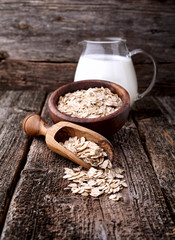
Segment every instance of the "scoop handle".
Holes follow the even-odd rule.
[[[23,129],[26,133],[27,135],[35,137],[36,136],[37,136],[41,135],[46,136],[47,130],[49,127],[39,115],[35,114],[31,114],[27,116],[23,121]]]

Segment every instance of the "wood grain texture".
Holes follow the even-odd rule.
[[[124,5],[125,9],[133,9],[134,11],[134,6],[137,6],[137,9],[142,10],[146,10],[144,9],[150,10],[154,10],[154,8],[158,9],[161,11],[172,12],[173,9],[175,9],[174,2],[173,0],[164,1],[160,0],[156,1],[146,1],[141,4],[139,4],[137,0],[132,0],[132,5],[130,1],[123,3],[123,1],[119,0],[120,1],[112,0],[108,0],[108,2],[107,2],[104,0],[96,0],[95,2],[92,0],[84,0],[83,2],[79,0],[73,0],[72,3],[72,4],[79,5],[100,5],[100,4],[104,6],[109,4],[118,6],[123,8]],[[42,6],[43,4],[46,6],[51,6],[60,4],[65,5],[70,4],[70,0],[50,0],[49,2],[46,0],[34,2],[30,1],[25,2],[27,1],[9,0],[1,0],[1,3],[4,4],[9,4],[13,3],[14,5],[18,6],[19,3],[26,3],[26,5],[37,6]],[[168,4],[168,8],[167,6]]]
[[[49,91],[54,90],[60,86],[73,81],[76,64],[66,63],[59,63],[61,64],[53,63],[37,63],[25,61],[8,60],[0,62],[0,89],[27,90],[27,89],[36,90],[45,90]]]
[[[73,81],[77,63],[51,63],[33,62],[18,60],[12,60],[8,59],[0,62],[0,90],[36,90],[44,90],[48,92],[55,90],[59,87],[63,85]],[[174,76],[175,63],[170,64],[159,64],[158,67],[159,70],[158,77],[154,86],[150,93],[152,95],[174,95],[175,83],[175,74]],[[153,69],[152,64],[146,64],[135,64],[135,68],[137,73],[138,79],[139,91],[141,92],[145,90],[148,86],[152,77],[152,73]]]
[[[21,131],[22,127],[22,121],[25,116],[30,112],[34,111],[39,113],[44,99],[44,94],[36,92],[25,92],[19,91],[13,92],[7,91],[5,92],[0,92],[0,230],[1,230],[5,215],[17,181],[19,177],[20,170],[25,162],[25,155],[28,150],[28,148],[30,141],[28,137]]]
[[[1,4],[1,14],[0,18],[1,22],[0,29],[1,34],[0,39],[0,51],[4,52],[12,59],[30,60],[41,61],[62,61],[77,62],[81,51],[80,45],[78,47],[78,42],[89,38],[111,36],[123,37],[127,39],[129,49],[142,48],[155,56],[158,62],[174,62],[175,48],[174,44],[175,40],[175,36],[174,32],[175,26],[175,17],[174,13],[175,5],[173,1],[145,1],[141,3],[137,1],[106,1],[63,1],[58,0],[50,1],[29,1],[3,1]]]
[[[170,210],[173,221],[175,222],[175,126],[175,118],[174,120],[175,113],[175,109],[174,105],[175,99],[174,97],[160,97],[156,98],[147,98],[140,104],[140,108],[137,104],[135,115],[136,120],[141,138],[147,152],[156,174],[165,197]],[[145,114],[146,115],[142,115],[141,112],[144,108]],[[150,116],[149,112],[154,112],[154,116]]]
[[[27,90],[44,90],[49,91],[57,89],[60,86],[73,81],[76,65],[75,63],[37,63],[25,61],[13,60],[7,60],[0,62],[0,89]]]
[[[129,188],[122,190],[123,200],[119,202],[110,201],[107,196],[103,196],[98,199],[83,197],[71,194],[68,190],[64,190],[68,182],[62,179],[64,168],[76,166],[69,161],[50,151],[46,146],[42,137],[33,140],[24,170],[23,170],[10,206],[1,238],[3,240],[14,239],[18,239],[22,236],[26,239],[97,239],[160,239],[164,240],[169,238],[173,228],[173,224],[164,199],[158,180],[150,162],[144,150],[136,127],[131,119],[121,130],[110,139],[114,146],[117,158],[115,164],[124,167],[126,178]],[[42,114],[49,124],[49,118],[46,104]]]

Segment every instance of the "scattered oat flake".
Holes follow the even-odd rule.
[[[117,201],[121,198],[123,197],[120,195],[115,194],[111,194],[109,197],[109,199],[116,201]]]
[[[94,187],[96,188],[92,188],[90,195],[94,197],[97,197],[101,195],[102,193],[103,195],[103,191],[98,187]]]
[[[116,174],[116,177],[119,178],[124,178],[124,176],[120,174]]]
[[[116,173],[121,174],[125,171],[124,170],[118,167],[117,167],[114,169]]]
[[[80,166],[76,168],[73,168],[73,170],[79,172],[82,168],[82,166]]]
[[[108,160],[105,160],[100,166],[101,168],[106,169],[108,165]]]
[[[122,186],[126,187],[127,188],[128,187],[126,182],[122,182],[122,184],[121,182]]]
[[[77,187],[77,184],[76,183],[72,183],[68,185],[68,187],[75,188]]]
[[[114,200],[112,201],[117,201],[122,197],[119,193],[124,187],[128,187],[124,179],[123,181],[124,176],[122,174],[119,179],[117,174],[113,174],[115,173],[115,169],[111,169],[99,170],[95,168],[92,167],[88,170],[82,170],[80,169],[78,173],[76,167],[76,171],[71,169],[70,170],[66,168],[65,171],[65,175],[67,180],[72,181],[65,189],[69,189],[75,194],[80,194],[85,197],[90,196],[94,197],[98,197],[105,194],[109,195],[109,199]],[[68,175],[67,172],[72,173]],[[122,175],[122,180],[121,178]]]
[[[84,192],[80,195],[85,196],[87,196],[90,195],[86,192]]]

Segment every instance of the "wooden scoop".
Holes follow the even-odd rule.
[[[53,151],[59,154],[64,157],[69,159],[74,162],[88,169],[92,166],[81,159],[79,158],[73,153],[58,143],[61,142],[65,142],[69,137],[73,137],[77,136],[78,138],[85,137],[86,140],[92,141],[99,145],[100,147],[104,149],[108,156],[108,158],[112,163],[114,159],[114,151],[111,143],[104,137],[96,132],[84,127],[69,122],[63,121],[57,123],[50,127],[46,124],[40,116],[36,114],[30,114],[30,115],[26,117],[23,121],[23,129],[29,136],[33,136],[33,137],[41,135],[45,136],[45,140],[48,147]]]

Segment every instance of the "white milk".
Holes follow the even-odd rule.
[[[79,60],[75,75],[74,81],[84,80],[89,79],[99,79],[104,80],[111,81],[120,85],[125,88],[128,92],[130,96],[131,104],[132,105],[137,97],[137,92],[138,88],[136,75],[133,64],[131,58],[121,56],[109,55],[105,55],[101,54],[97,55],[92,55],[88,54],[90,55],[81,56]]]

